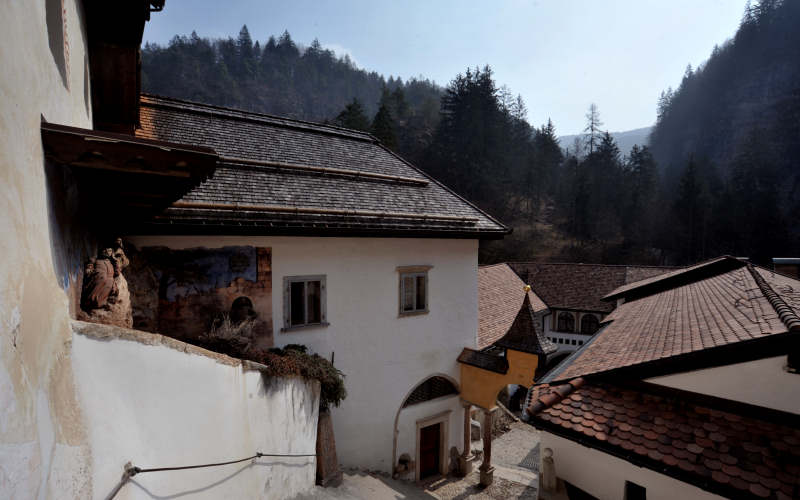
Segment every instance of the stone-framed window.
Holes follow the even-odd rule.
[[[399,316],[424,314],[429,312],[429,279],[428,272],[432,266],[404,266],[396,268],[399,274]]]
[[[557,326],[556,330],[560,332],[573,333],[575,332],[575,319],[574,315],[570,312],[563,311],[558,313],[557,318]]]
[[[307,276],[289,276],[283,278],[284,290],[284,331],[315,326],[328,326],[327,320],[326,301],[326,275],[309,275]]]
[[[581,318],[581,323],[580,332],[583,334],[591,335],[595,333],[599,328],[599,321],[596,315],[592,314],[583,314]]]

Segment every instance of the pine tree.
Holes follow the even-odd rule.
[[[237,71],[243,79],[250,79],[255,75],[256,63],[256,58],[253,43],[247,27],[244,24],[240,31],[236,44],[237,62],[236,67]]]
[[[679,183],[678,195],[674,205],[674,210],[682,229],[681,240],[683,244],[683,251],[684,261],[688,263],[700,260],[704,257],[703,238],[706,227],[706,220],[707,198],[706,191],[698,164],[693,155],[689,157]]]
[[[369,131],[370,127],[370,122],[364,111],[363,107],[358,99],[354,98],[350,103],[346,105],[345,109],[340,112],[334,120],[334,124],[341,127],[363,131]]]
[[[254,58],[253,43],[248,28],[244,24],[239,33],[237,44],[238,56],[244,60],[251,60]]]
[[[658,185],[659,181],[656,162],[649,150],[646,146],[641,147],[634,145],[631,150],[626,163],[624,186],[624,194],[627,199],[623,201],[624,209],[622,220],[622,234],[626,245],[630,246],[636,244],[652,248],[654,235],[653,228],[657,223],[655,216],[658,202]]]
[[[371,127],[372,134],[387,147],[394,150],[397,146],[396,133],[396,124],[387,104],[382,102],[373,120]]]
[[[586,141],[586,143],[589,148],[589,154],[593,153],[598,141],[600,131],[600,127],[604,124],[600,119],[599,111],[595,103],[591,103],[586,115],[587,123],[584,132],[588,134]]]

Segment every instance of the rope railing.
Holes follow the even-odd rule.
[[[142,468],[133,465],[129,462],[125,465],[123,475],[120,482],[105,500],[112,500],[124,485],[133,477],[139,474],[151,472],[159,472],[185,470],[221,466],[233,464],[264,457],[290,458],[311,457],[317,457],[316,453],[312,454],[266,454],[258,452],[255,455],[235,460],[213,463],[181,466],[150,468]]]

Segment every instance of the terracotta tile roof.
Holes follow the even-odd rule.
[[[512,262],[508,265],[526,282],[531,285],[534,292],[552,309],[566,309],[607,313],[613,310],[615,304],[601,300],[603,296],[626,283],[662,274],[676,268],[668,267],[611,265],[597,264],[518,262]]]
[[[498,264],[478,267],[478,322],[478,348],[482,349],[493,344],[508,332],[519,312],[526,294],[525,289],[525,284],[507,264]],[[547,307],[541,299],[532,291],[527,291],[528,298],[535,313],[546,311]]]
[[[457,359],[458,362],[502,374],[507,374],[509,367],[507,359],[504,357],[483,352],[468,348],[464,348]]]
[[[680,277],[689,275],[705,268],[710,268],[730,260],[738,261],[739,260],[731,257],[724,256],[705,261],[691,266],[674,270],[661,274],[629,282],[613,290],[602,298],[606,300],[611,300],[617,297],[625,295],[634,290],[649,287],[656,284],[663,283],[667,286],[669,281]]]
[[[787,301],[797,305],[796,291],[800,288],[800,282],[786,277],[769,277],[776,286],[775,292],[768,284],[759,285],[755,276],[760,277],[765,273],[743,263],[742,267],[708,277],[702,277],[696,281],[622,304],[606,318],[606,325],[591,341],[551,372],[543,381],[565,380],[581,376],[626,368],[673,364],[678,368],[682,359],[703,354],[720,357],[713,349],[748,342],[746,349],[755,353],[753,342],[769,339],[779,340],[785,338],[780,336],[794,329],[800,330],[800,321],[788,311],[779,314],[778,302],[785,296]],[[716,361],[724,362],[728,357]]]
[[[531,306],[528,294],[526,294],[522,305],[514,321],[506,334],[495,343],[495,345],[501,347],[531,354],[547,355],[553,353],[557,350],[557,346],[551,341],[546,338],[541,330],[536,324],[534,316],[534,312]],[[546,361],[542,360],[541,364],[545,365]]]
[[[657,389],[624,388],[605,382],[591,381],[578,378],[569,384],[534,386],[526,411],[530,422],[537,427],[575,441],[613,454],[639,466],[643,466],[729,498],[762,498],[785,499],[800,497],[800,430],[787,414],[778,418],[758,412],[763,409],[742,410],[739,405],[699,404]]]
[[[786,305],[790,307],[795,316],[800,316],[800,281],[795,279],[755,265],[754,268],[765,281],[772,290],[779,295]]]
[[[217,228],[261,234],[354,234],[380,232],[406,236],[499,237],[508,232],[506,227],[382,146],[369,134],[340,128],[143,94],[141,101],[141,128],[135,133],[138,137],[211,147],[223,158],[213,177],[190,192],[162,215],[146,224],[152,231],[225,231]]]

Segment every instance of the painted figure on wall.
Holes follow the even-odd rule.
[[[160,246],[146,247],[131,251],[132,268],[136,270],[136,276],[129,277],[135,317],[147,319],[138,323],[136,327],[194,343],[211,342],[210,337],[230,339],[240,337],[235,343],[265,350],[273,345],[272,324],[271,248],[242,245],[211,248],[201,247],[178,249]],[[141,280],[144,275],[152,276],[152,280]]]

